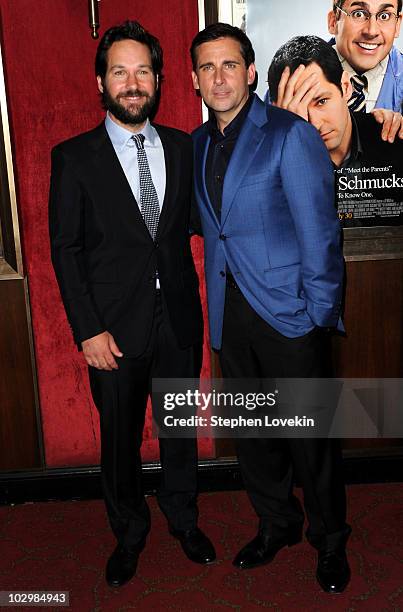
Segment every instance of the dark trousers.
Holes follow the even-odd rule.
[[[293,493],[293,486],[295,475],[302,484],[305,509],[308,521],[307,539],[318,549],[334,549],[346,542],[350,529],[346,524],[346,502],[344,485],[342,477],[341,452],[338,439],[323,439],[274,438],[270,439],[238,439],[237,452],[244,483],[251,502],[260,520],[260,529],[275,536],[294,524],[303,524],[304,516],[300,503]],[[327,333],[317,327],[304,336],[292,339],[281,335],[266,322],[251,308],[239,289],[227,286],[224,318],[222,347],[218,354],[224,378],[316,378],[329,376],[329,351]]]
[[[151,390],[152,378],[197,378],[200,372],[202,353],[200,344],[182,350],[178,345],[172,330],[160,296],[157,291],[153,326],[146,351],[140,357],[118,359],[119,370],[103,371],[90,367],[89,372],[92,395],[100,415],[101,435],[101,467],[103,490],[109,521],[119,544],[130,549],[144,539],[150,529],[150,513],[144,497],[141,478],[142,466],[140,453],[147,401]],[[157,495],[159,504],[172,528],[182,530],[192,529],[196,526],[198,513],[196,502],[197,472],[197,441],[193,439],[159,439],[162,479]]]

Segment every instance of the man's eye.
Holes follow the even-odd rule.
[[[360,10],[355,10],[351,12],[351,15],[353,19],[365,19],[368,17],[368,13],[366,11]]]
[[[123,70],[118,70],[114,72],[114,75],[117,76],[121,76],[125,73],[124,72]]]
[[[229,63],[225,64],[225,67],[229,69],[233,69],[236,68],[236,64],[234,63]]]
[[[201,70],[204,72],[209,71],[210,71],[214,68],[213,67],[212,65],[205,65],[207,66],[203,66]]]
[[[377,15],[377,19],[381,21],[387,21],[391,19],[392,14],[386,11],[384,12],[382,12]]]
[[[322,106],[326,104],[328,100],[328,98],[323,98],[317,101],[317,105]]]

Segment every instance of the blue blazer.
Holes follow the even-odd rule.
[[[340,224],[336,214],[333,169],[326,149],[316,129],[295,114],[270,106],[266,109],[265,104],[255,95],[254,100],[242,128],[228,166],[224,180],[221,219],[218,220],[208,195],[205,180],[205,165],[210,140],[207,125],[203,124],[193,134],[195,162],[195,195],[199,210],[204,239],[206,280],[211,344],[216,350],[221,347],[226,282],[225,270],[229,268],[248,303],[262,318],[283,335],[292,338],[306,334],[315,326],[336,326],[339,319],[344,267],[340,244]]]
[[[395,47],[392,47],[389,57],[387,68],[376,104],[376,108],[384,108],[391,109],[397,112],[403,113],[403,55],[401,51]]]

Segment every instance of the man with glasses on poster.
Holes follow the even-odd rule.
[[[395,38],[399,37],[401,21],[402,0],[391,0],[387,2],[379,2],[379,0],[369,0],[365,2],[354,0],[338,0],[328,15],[328,30],[334,37],[331,42],[334,46],[344,69],[350,74],[353,92],[349,102],[350,111],[359,112],[370,112],[375,108],[385,108],[402,113],[403,91],[403,53],[393,45]]]

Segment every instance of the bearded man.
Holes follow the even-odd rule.
[[[155,111],[163,61],[159,41],[136,22],[128,21],[107,31],[99,43],[95,63],[98,88],[107,114],[104,122],[96,128],[60,144],[53,149],[50,194],[50,229],[52,260],[66,312],[76,342],[88,365],[92,395],[100,415],[101,433],[101,474],[107,514],[118,545],[106,565],[106,580],[110,586],[120,586],[132,578],[150,526],[149,510],[142,490],[140,449],[146,409],[152,378],[194,378],[200,375],[203,329],[198,283],[189,243],[189,213],[192,179],[192,148],[190,136],[178,130],[149,123]],[[198,511],[196,502],[197,446],[195,439],[160,439],[161,483],[158,493],[158,502],[168,521],[170,533],[179,540],[187,557],[194,562],[207,563],[215,559],[214,547],[197,526]]]

